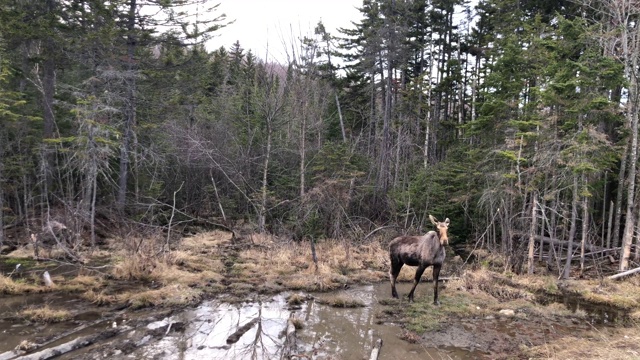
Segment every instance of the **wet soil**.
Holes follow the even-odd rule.
[[[517,308],[513,316],[494,314],[472,317],[447,316],[440,319],[437,329],[418,335],[407,331],[402,326],[407,320],[401,309],[410,305],[404,300],[389,304],[388,283],[358,286],[329,293],[301,294],[305,301],[298,305],[288,305],[286,299],[292,292],[284,292],[274,296],[262,295],[249,295],[240,300],[223,296],[216,299],[204,301],[195,307],[177,310],[165,309],[117,310],[90,305],[72,296],[54,293],[1,298],[0,306],[0,359],[12,359],[20,354],[12,351],[22,343],[23,349],[35,348],[30,353],[66,343],[81,336],[108,334],[92,338],[93,342],[77,350],[61,355],[59,359],[201,359],[272,359],[281,357],[288,320],[295,319],[302,325],[297,331],[297,341],[292,353],[297,359],[367,359],[376,341],[381,338],[383,343],[379,359],[511,359],[521,357],[522,348],[544,344],[553,339],[569,335],[578,336],[596,327],[605,328],[608,322],[598,320],[603,312],[594,309],[592,317],[575,317],[539,318]],[[35,324],[14,316],[20,308],[38,303],[72,311],[73,320],[56,324]],[[322,299],[333,296],[346,297],[360,301],[364,306],[352,308],[333,308]],[[411,284],[403,283],[397,285],[400,293],[408,293]],[[446,299],[451,290],[445,289],[440,296]],[[590,311],[586,304],[581,304],[582,311]],[[425,288],[421,296],[431,296]]]

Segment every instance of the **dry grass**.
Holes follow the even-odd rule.
[[[33,307],[22,310],[19,314],[19,316],[33,322],[46,323],[52,323],[61,322],[71,319],[71,314],[66,310],[57,310],[50,308],[47,304],[43,307],[37,308]]]
[[[22,246],[7,254],[5,256],[9,258],[33,258],[34,256],[34,250],[33,245],[29,244],[28,245]]]
[[[352,308],[363,307],[365,306],[362,300],[355,298],[343,295],[337,295],[331,296],[321,297],[315,300],[317,303],[339,308]]]
[[[317,244],[316,251],[318,258],[317,270],[312,260],[309,242],[295,243],[283,243],[277,244],[271,243],[269,247],[250,248],[240,252],[238,262],[232,265],[232,274],[240,279],[249,278],[257,282],[276,281],[286,288],[294,290],[323,291],[335,289],[349,283],[357,282],[366,283],[377,282],[387,278],[386,270],[382,271],[386,266],[385,262],[388,256],[378,243],[370,243],[359,246],[349,246],[349,260],[346,259],[347,254],[343,243],[332,240],[327,240]]]
[[[13,279],[3,275],[0,275],[0,294],[13,295],[28,293],[33,293],[48,292],[54,290],[48,287],[32,284],[25,281],[26,280],[34,281],[34,279],[22,279],[18,281],[14,281]],[[34,283],[38,283],[41,279],[36,278]]]
[[[85,275],[79,275],[68,280],[61,277],[54,279],[54,281],[60,290],[71,292],[83,292],[95,290],[99,289],[105,286],[106,284],[105,280],[101,277]]]
[[[637,308],[640,306],[640,287],[635,278],[628,281],[617,281],[606,279],[602,282],[588,281],[586,286],[582,285],[583,290],[581,292],[584,298],[592,302],[628,309]]]
[[[182,255],[181,260],[157,258],[157,259],[148,258],[138,255],[130,259],[124,260],[118,263],[113,269],[112,274],[116,279],[125,280],[138,280],[148,282],[156,282],[164,285],[175,284],[184,284],[194,286],[204,286],[211,282],[218,282],[224,277],[219,273],[214,270],[220,271],[221,263],[217,262],[211,262],[210,270],[205,266],[182,266],[178,265],[187,261],[185,259],[195,259],[200,262],[194,262],[189,264],[202,264],[208,261],[204,259],[198,259],[194,257]]]
[[[345,247],[345,242],[334,240],[324,240],[317,244],[318,265],[313,263],[309,243],[285,241],[268,235],[254,234],[233,242],[231,232],[213,231],[185,238],[170,252],[161,251],[165,239],[159,234],[152,234],[144,238],[115,238],[107,241],[108,249],[91,253],[93,261],[100,264],[113,264],[109,276],[117,281],[136,281],[158,284],[162,286],[183,285],[187,287],[207,288],[207,291],[220,290],[224,285],[231,291],[246,292],[259,286],[266,291],[265,284],[271,284],[273,289],[324,291],[336,289],[352,283],[374,283],[387,279],[388,253],[377,241]],[[54,278],[56,285],[54,289],[28,285],[26,283],[39,284],[41,279],[26,279],[25,283],[14,283],[11,279],[0,278],[0,293],[13,294],[35,291],[50,291],[55,290],[87,293],[82,295],[86,299],[97,304],[113,303],[113,298],[103,294],[107,283],[104,278],[93,276],[80,276],[72,279]],[[22,252],[16,252],[13,256],[32,256],[32,249],[23,248]],[[407,281],[412,281],[414,269],[406,268]],[[229,286],[238,283],[249,284],[249,286]]]
[[[203,256],[203,254],[196,254],[191,251],[180,249],[172,251],[167,258],[167,262],[173,265],[179,266],[189,271],[194,271],[198,272],[209,271],[220,273],[225,272],[225,266],[221,260],[210,256]]]
[[[288,306],[289,305],[300,305],[306,301],[308,297],[303,294],[299,293],[295,293],[290,295],[286,298]]]
[[[558,282],[557,281],[556,276],[526,275],[519,275],[521,276],[513,277],[509,278],[509,281],[518,285],[519,287],[524,288],[532,292],[542,291],[548,294],[559,294]]]
[[[576,337],[570,336],[551,341],[546,344],[527,349],[523,352],[531,359],[588,359],[611,360],[636,360],[640,358],[640,349],[638,345],[640,342],[640,328],[636,326],[630,328],[618,328],[605,332],[594,330],[585,336]]]
[[[93,290],[89,290],[82,293],[80,297],[96,305],[101,306],[114,304],[118,302],[117,296],[112,295],[108,295],[103,292],[96,292]]]
[[[231,233],[222,231],[213,231],[202,233],[182,239],[180,246],[180,249],[193,254],[207,254],[214,250],[220,246],[228,245],[231,243],[232,235]]]
[[[130,280],[153,281],[154,277],[151,275],[159,260],[142,254],[136,254],[119,260],[115,265],[111,273],[115,279],[122,280]]]
[[[118,296],[118,301],[128,301],[133,309],[155,306],[184,306],[196,303],[200,300],[203,294],[201,290],[188,287],[178,284],[176,284],[158,289],[132,293],[123,293]]]

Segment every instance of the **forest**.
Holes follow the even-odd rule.
[[[590,264],[593,257],[613,260],[620,271],[637,267],[640,205],[637,182],[640,37],[640,3],[630,0],[481,0],[474,4],[461,0],[363,0],[352,26],[330,34],[321,22],[307,34],[299,34],[289,46],[287,62],[266,61],[237,43],[211,50],[204,45],[230,22],[217,5],[201,0],[1,0],[0,13],[0,248],[16,248],[63,228],[66,257],[74,259],[80,249],[95,248],[113,234],[161,234],[167,241],[198,228],[244,229],[312,243],[334,238],[358,244],[380,229],[394,228],[411,234],[429,231],[428,215],[451,219],[450,244],[454,247],[484,248],[506,257],[505,269],[518,273],[533,272],[535,261],[543,261],[561,279]]]

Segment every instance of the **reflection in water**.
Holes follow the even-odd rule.
[[[390,297],[390,290],[386,283],[360,287],[332,293],[328,296],[341,296],[360,299],[366,306],[359,308],[335,308],[310,302],[305,310],[305,328],[299,333],[300,349],[307,356],[312,359],[368,359],[375,343],[379,337],[384,341],[378,359],[383,360],[401,359],[406,360],[439,359],[470,359],[477,358],[470,352],[463,349],[445,349],[427,348],[419,344],[409,343],[399,338],[400,328],[393,325],[376,323],[376,313],[383,309],[378,303],[379,299],[385,299]],[[412,284],[398,284],[402,286],[409,286]],[[317,297],[327,296],[319,293]]]
[[[279,297],[267,302],[263,302],[244,304],[230,304],[210,302],[204,304],[191,313],[186,315],[189,319],[189,326],[185,334],[185,342],[184,359],[190,359],[204,358],[211,359],[277,359],[282,341],[281,334],[286,325],[289,315],[289,311],[285,309],[283,297]],[[240,327],[253,321],[255,322],[236,342],[229,344],[228,339]]]
[[[399,339],[400,328],[392,325],[376,324],[375,314],[378,308],[378,297],[388,296],[386,286],[365,286],[330,294],[360,299],[366,306],[358,308],[334,308],[309,301],[293,311],[289,309],[285,299],[287,294],[279,295],[264,301],[240,304],[229,304],[216,301],[205,302],[195,309],[175,316],[171,321],[185,323],[187,327],[183,335],[165,336],[160,342],[141,347],[135,354],[139,358],[188,359],[279,359],[282,354],[285,331],[289,317],[303,319],[304,328],[297,332],[297,347],[292,351],[293,358],[312,359],[368,359],[373,345],[378,338],[384,339],[379,359],[401,359],[405,360],[422,359],[469,359],[470,352],[460,349],[428,349],[418,344],[411,344]],[[329,294],[316,294],[318,298]]]

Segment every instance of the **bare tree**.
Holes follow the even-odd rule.
[[[603,47],[617,57],[624,67],[624,75],[627,81],[627,97],[625,107],[626,125],[630,132],[628,158],[628,170],[624,179],[627,191],[625,223],[622,240],[622,248],[620,266],[621,271],[628,269],[632,242],[634,234],[634,205],[636,201],[636,178],[638,154],[638,110],[640,101],[638,83],[640,75],[640,28],[638,21],[640,14],[640,3],[633,0],[604,0],[600,9],[607,23],[611,24],[611,28],[606,28],[602,35]]]

